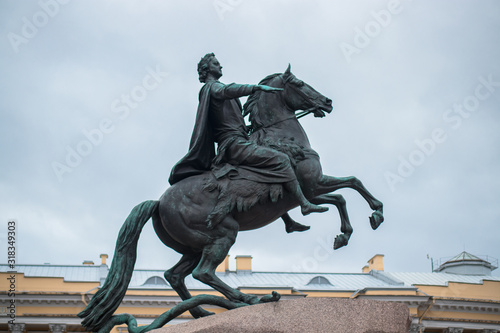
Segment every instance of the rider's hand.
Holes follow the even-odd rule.
[[[260,90],[266,92],[272,92],[283,91],[283,89],[281,88],[277,88],[264,85],[256,85],[255,88],[255,90]]]

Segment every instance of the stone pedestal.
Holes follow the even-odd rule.
[[[223,313],[152,331],[156,333],[193,333],[197,332],[250,333],[260,332],[273,333],[283,332],[289,333],[293,332],[302,333],[306,332],[373,333],[395,333],[408,332],[410,324],[409,309],[405,304],[357,299],[314,298],[304,298],[295,300],[283,300],[273,303],[260,304],[231,310]]]

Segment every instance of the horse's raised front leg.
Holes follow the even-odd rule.
[[[336,249],[347,245],[351,235],[353,231],[353,229],[350,223],[346,207],[346,202],[342,195],[338,194],[324,194],[311,199],[311,202],[315,204],[332,204],[336,206],[339,212],[341,220],[341,230],[342,234],[337,235],[335,239],[333,248]]]
[[[383,206],[382,202],[375,198],[364,186],[360,180],[353,176],[347,177],[335,177],[323,175],[318,183],[316,191],[319,194],[331,192],[341,188],[351,188],[357,191],[368,203],[371,209],[374,210],[370,218],[370,223],[373,230],[377,229],[384,220],[383,213]]]

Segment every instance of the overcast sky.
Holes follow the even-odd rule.
[[[214,52],[224,67],[221,82],[256,83],[269,74],[284,71],[290,62],[294,74],[333,100],[334,112],[323,119],[308,117],[300,119],[315,150],[320,154],[324,173],[333,176],[356,175],[384,204],[386,220],[377,231],[371,230],[368,217],[372,212],[359,194],[349,189],[337,191],[345,196],[354,232],[347,247],[332,251],[333,237],[341,231],[337,210],[302,217],[296,209],[291,213],[298,221],[311,225],[311,231],[287,235],[280,220],[257,231],[241,232],[229,255],[252,255],[254,271],[285,271],[358,272],[374,254],[383,254],[387,272],[431,272],[431,258],[451,257],[465,250],[473,254],[500,257],[500,62],[500,3],[496,1],[279,1],[231,0],[187,1],[85,1],[51,0],[31,1],[3,0],[0,4],[1,29],[0,54],[1,85],[0,112],[0,212],[2,245],[6,242],[7,220],[17,220],[17,262],[21,264],[81,264],[84,259],[98,263],[101,252],[112,256],[118,230],[133,207],[144,200],[158,199],[168,186],[167,178],[173,165],[186,153],[194,122],[200,87],[195,66],[205,53]],[[137,268],[169,269],[181,256],[161,243],[148,222],[139,240]],[[5,244],[0,262],[7,262]]]

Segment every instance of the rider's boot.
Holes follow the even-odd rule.
[[[283,214],[281,217],[285,224],[285,228],[287,233],[298,232],[306,231],[310,229],[310,226],[303,225],[297,222],[291,218],[288,214],[288,213]]]
[[[301,212],[304,216],[314,212],[325,212],[329,210],[329,209],[330,208],[317,205],[315,205],[307,201],[306,203],[301,204]]]

